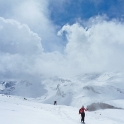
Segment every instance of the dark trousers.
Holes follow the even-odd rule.
[[[84,123],[85,113],[81,113],[81,123],[83,121]]]

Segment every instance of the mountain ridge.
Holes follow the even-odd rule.
[[[102,102],[106,103],[110,101],[121,99],[123,100],[124,98],[124,91],[123,87],[124,75],[123,73],[93,73],[91,74],[84,74],[76,76],[72,78],[66,78],[56,77],[44,78],[39,82],[30,82],[25,80],[19,81],[0,81],[0,94],[12,95],[25,97],[34,99],[38,99],[39,101],[43,103],[52,104],[56,100],[58,104],[63,105],[79,106],[83,104],[84,105],[89,105],[93,103],[97,103]]]

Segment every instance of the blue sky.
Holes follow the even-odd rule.
[[[62,8],[53,2],[51,3],[49,7],[51,12],[51,18],[55,24],[62,25],[66,23],[70,23],[71,24],[75,22],[77,18],[84,19],[88,19],[94,16],[106,14],[110,19],[115,18],[123,18],[124,14],[124,1],[122,0],[69,0],[69,2],[65,2],[62,6]]]

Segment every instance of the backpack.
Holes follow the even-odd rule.
[[[82,113],[82,109],[80,109],[79,112],[80,115]]]

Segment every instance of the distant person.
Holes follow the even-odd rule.
[[[54,105],[57,105],[57,101],[54,101]]]
[[[81,122],[83,122],[84,124],[85,112],[86,111],[89,109],[85,109],[83,105],[79,110],[79,114],[81,114]]]

